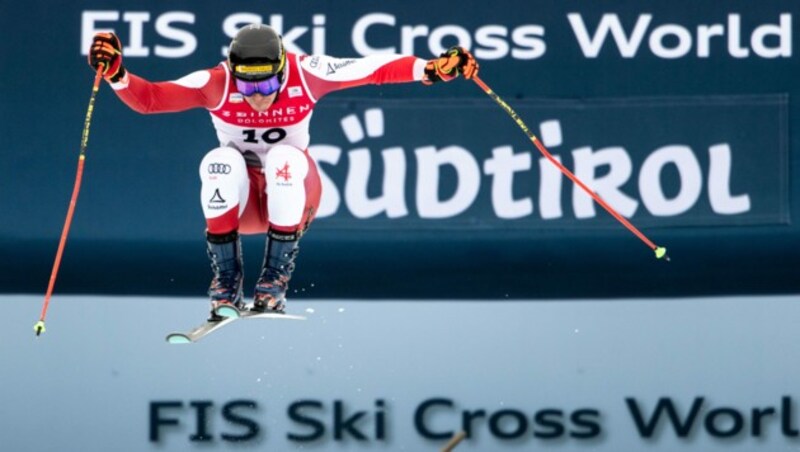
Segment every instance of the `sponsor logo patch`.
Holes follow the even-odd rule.
[[[209,174],[230,174],[231,170],[231,166],[229,164],[221,163],[210,163],[207,169]],[[218,191],[214,194],[218,195]]]
[[[291,175],[289,171],[290,167],[288,161],[287,161],[282,168],[278,169],[276,173],[276,178],[278,179],[283,178],[284,181],[287,182],[291,179]]]
[[[211,210],[223,210],[228,208],[227,202],[221,195],[217,188],[208,203],[207,208]]]

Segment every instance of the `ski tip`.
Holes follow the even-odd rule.
[[[188,344],[192,342],[186,335],[178,333],[174,333],[167,336],[166,341],[171,344]]]
[[[44,321],[40,320],[35,324],[33,328],[35,332],[37,337],[39,336],[46,331]]]
[[[241,311],[235,307],[231,305],[221,305],[216,308],[214,312],[217,315],[224,318],[239,318],[241,315]]]

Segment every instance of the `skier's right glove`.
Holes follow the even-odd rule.
[[[113,83],[117,82],[127,73],[122,63],[122,50],[119,38],[113,33],[97,33],[94,37],[89,53],[88,58],[89,65],[95,70],[102,67],[102,74],[106,81]]]
[[[459,46],[455,46],[450,48],[439,57],[428,61],[425,67],[422,82],[427,85],[442,81],[447,82],[462,74],[466,79],[470,79],[477,74],[479,66],[472,54],[467,50]]]

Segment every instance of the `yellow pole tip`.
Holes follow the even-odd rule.
[[[666,255],[666,251],[667,251],[665,247],[656,247],[654,251],[657,259],[661,259],[665,257]]]
[[[35,330],[37,336],[41,335],[40,334],[45,332],[45,325],[44,321],[39,320],[34,326],[34,332]]]

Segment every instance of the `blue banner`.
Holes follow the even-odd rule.
[[[511,105],[554,156],[659,246],[668,246],[674,265],[665,267],[631,234],[541,155],[510,117],[472,82],[367,86],[330,94],[321,100],[312,120],[310,150],[321,170],[324,191],[318,219],[303,239],[303,254],[293,281],[316,284],[316,296],[426,297],[479,296],[519,297],[626,296],[798,292],[800,187],[797,120],[800,70],[795,49],[800,3],[781,0],[576,2],[555,0],[483,2],[460,6],[414,0],[267,2],[148,2],[143,0],[51,2],[3,2],[0,49],[12,59],[0,68],[2,148],[0,190],[6,215],[0,225],[0,292],[42,292],[46,286],[72,190],[92,75],[86,61],[89,41],[95,32],[113,31],[120,36],[127,70],[152,81],[173,80],[223,61],[231,37],[246,23],[263,22],[279,30],[289,51],[349,58],[386,53],[412,54],[427,60],[456,43],[471,50],[480,63],[480,77]],[[217,141],[206,110],[163,115],[141,115],[127,108],[104,83],[95,106],[82,185],[56,291],[202,294],[208,283],[198,164]],[[262,237],[248,237],[245,255],[257,267],[263,255]],[[141,275],[160,275],[157,283],[140,284]],[[350,284],[352,275],[361,275],[362,284]],[[464,281],[492,281],[476,287]]]

